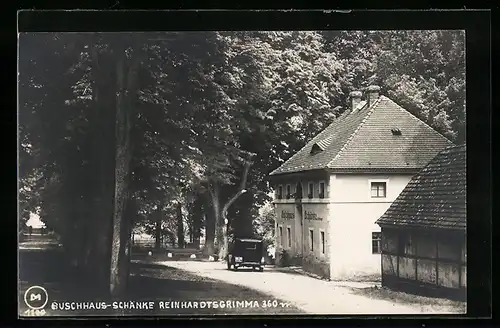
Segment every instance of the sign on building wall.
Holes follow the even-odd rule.
[[[282,210],[281,214],[281,218],[284,220],[291,220],[295,219],[295,213],[286,211],[287,210]]]
[[[304,214],[305,221],[306,220],[313,220],[322,221],[323,219],[324,218],[320,217],[315,213],[311,211],[307,211],[307,209]]]

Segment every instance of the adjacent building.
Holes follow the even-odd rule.
[[[274,203],[276,216],[277,259],[284,248],[293,263],[300,264],[306,270],[331,279],[349,279],[375,275],[380,277],[381,230],[375,221],[383,215],[414,175],[422,169],[440,151],[452,145],[450,141],[387,97],[379,95],[380,87],[372,86],[366,89],[365,98],[360,91],[351,92],[351,107],[277,169],[270,173],[271,182],[275,191]]]
[[[440,153],[412,179],[390,207],[377,222],[381,227],[382,235],[382,285],[400,289],[412,289],[419,292],[459,297],[465,299],[467,282],[466,251],[466,145],[447,148]]]

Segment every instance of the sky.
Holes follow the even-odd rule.
[[[30,213],[30,217],[28,221],[26,223],[27,226],[30,226],[36,229],[37,228],[43,228],[45,225],[40,219],[38,215],[34,213]]]

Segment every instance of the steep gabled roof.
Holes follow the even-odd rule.
[[[412,170],[419,170],[424,166],[441,150],[452,145],[450,141],[423,122],[385,96],[381,96],[370,106],[366,106],[351,113],[346,112],[340,116],[332,123],[277,169],[273,171],[271,175],[285,174],[295,172],[319,169],[350,170]],[[401,135],[393,135],[392,129],[400,130]]]
[[[466,230],[466,145],[447,148],[441,152],[411,180],[405,188],[384,214],[376,223],[383,227],[392,226],[423,228],[456,229]]]

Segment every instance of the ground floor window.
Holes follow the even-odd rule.
[[[415,255],[415,248],[414,238],[411,234],[407,232],[404,232],[399,234],[398,253],[400,255]]]
[[[324,254],[325,254],[325,233],[324,231],[320,231],[321,248],[321,253]]]
[[[287,244],[290,249],[291,246],[291,227],[287,227]]]
[[[381,252],[381,232],[372,232],[372,254],[380,254]]]
[[[283,240],[283,227],[281,226],[279,226],[278,230],[279,230],[278,232],[279,242],[282,247],[284,245]]]
[[[310,228],[309,231],[309,241],[310,251],[314,251],[314,232],[313,228]]]

